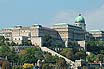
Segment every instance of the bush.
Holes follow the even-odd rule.
[[[42,69],[50,69],[49,64],[43,64]]]
[[[12,69],[23,69],[23,67],[21,66],[13,66]]]

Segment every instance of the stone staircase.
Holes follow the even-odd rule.
[[[77,67],[75,63],[76,62],[74,62],[71,60],[63,56],[52,50],[46,47],[41,47],[41,50],[47,52],[51,53],[53,56],[57,55],[57,56],[65,59],[65,61],[71,65],[71,69],[77,69]]]

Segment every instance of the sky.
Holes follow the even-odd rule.
[[[16,25],[31,26],[33,24],[40,24],[44,26],[49,27],[56,23],[64,22],[67,23],[74,25],[75,19],[78,15],[80,12],[85,19],[87,27],[87,30],[91,30],[96,29],[104,30],[104,22],[103,24],[104,16],[104,0],[0,0],[0,28],[3,28],[12,27]]]

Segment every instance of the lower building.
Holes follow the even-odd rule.
[[[92,30],[90,32],[89,30],[89,34],[93,37],[90,38],[90,40],[100,41],[98,40],[104,41],[104,31],[100,30]]]

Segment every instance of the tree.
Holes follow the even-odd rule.
[[[4,36],[0,36],[0,46],[7,45],[5,46],[10,46],[10,43],[8,38],[4,38]]]
[[[70,59],[72,59],[73,55],[73,50],[70,48],[64,48],[62,52],[61,50],[61,54],[66,57]]]
[[[2,69],[10,69],[10,65],[8,61],[4,61],[2,65]]]
[[[9,47],[7,46],[1,46],[0,49],[0,56],[5,57],[9,55],[11,51]]]
[[[51,53],[46,52],[44,53],[45,59],[45,61],[48,62],[52,62],[53,60],[52,61],[52,57]]]
[[[96,61],[99,61],[104,62],[104,55],[100,54],[99,53],[96,57]]]
[[[43,56],[44,54],[44,59],[43,60],[48,63],[55,63],[59,58],[59,57],[55,55],[56,56],[52,56],[52,54],[47,52],[44,52]]]
[[[42,67],[42,69],[50,69],[50,68],[49,64],[43,64]]]
[[[5,45],[5,40],[4,36],[0,36],[0,46]]]
[[[86,52],[84,51],[79,51],[78,53],[77,51],[75,55],[78,57],[75,59],[85,59],[86,57]]]
[[[52,45],[53,44],[51,44],[53,40],[52,36],[49,36],[48,34],[44,36],[44,40],[43,45],[44,46],[48,47]]]
[[[17,62],[18,58],[18,56],[14,50],[15,49],[10,49],[9,46],[1,46],[0,49],[0,56],[5,58],[6,56],[7,58],[10,62]]]
[[[63,69],[67,69],[67,65],[65,59],[61,58],[60,57],[58,61],[56,61],[56,69],[61,69],[59,68]]]
[[[56,49],[57,48],[60,48],[64,47],[64,46],[61,41],[59,41],[57,40],[55,44]]]
[[[94,62],[96,59],[96,55],[92,53],[89,55],[87,55],[86,60],[89,62]]]
[[[102,53],[101,50],[104,50],[104,42],[102,41],[90,41],[86,42],[86,45],[87,51],[92,52],[96,54],[98,54]]]
[[[8,55],[8,59],[10,62],[14,62],[17,63],[19,58],[18,54],[17,54],[14,49],[13,47]]]
[[[40,52],[42,51],[38,48],[28,48],[24,50],[22,50],[19,54],[20,62],[23,63],[33,63],[37,61],[38,59],[37,55],[36,57],[36,52]],[[43,54],[38,54],[41,55],[42,55]],[[42,57],[43,56],[41,56],[41,57]]]
[[[40,51],[35,51],[35,57],[40,60],[43,60],[44,56],[43,58],[43,54],[42,51],[38,50]]]

